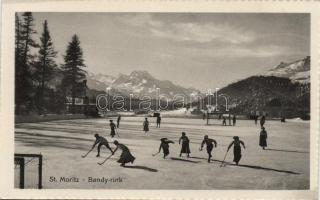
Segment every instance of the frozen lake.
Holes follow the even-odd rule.
[[[43,182],[44,188],[67,188],[128,189],[274,189],[309,189],[309,123],[297,121],[282,123],[278,121],[267,121],[265,125],[268,135],[268,145],[267,150],[262,150],[259,146],[259,138],[260,126],[249,120],[237,120],[236,126],[221,126],[222,121],[214,121],[215,125],[205,125],[206,121],[199,119],[169,118],[162,118],[161,128],[156,128],[155,118],[149,118],[150,124],[150,131],[146,135],[142,130],[143,117],[122,117],[119,132],[121,137],[110,138],[109,119],[90,119],[68,120],[34,123],[16,124],[15,133],[15,153],[40,153],[44,156],[43,173]],[[125,168],[119,166],[118,159],[120,154],[120,150],[102,166],[96,164],[110,155],[110,151],[102,147],[101,158],[96,158],[96,149],[85,158],[81,158],[92,146],[95,132],[106,137],[110,144],[111,148],[115,148],[112,142],[116,139],[121,143],[127,145],[136,159],[134,163]],[[233,151],[229,151],[226,159],[228,163],[225,168],[220,166],[227,148],[235,134],[245,143],[246,149],[242,151],[242,158],[238,167],[232,163]],[[218,147],[213,150],[213,162],[207,163],[207,150],[198,151],[204,135],[208,135],[218,142]],[[179,157],[180,148],[178,140],[184,130],[190,140],[191,158]],[[161,153],[153,158],[152,154],[158,151],[161,137],[167,137],[176,143],[170,145],[170,155],[164,160]],[[77,178],[79,182],[65,182],[66,178],[60,182],[61,177],[70,178]],[[89,182],[103,177],[109,182]],[[57,181],[50,182],[50,178],[55,177]]]

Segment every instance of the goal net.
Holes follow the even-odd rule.
[[[232,117],[234,116],[229,113],[217,112],[207,112],[206,115],[206,120],[207,118],[206,124],[209,125],[224,125],[224,121],[225,121],[225,125],[227,126],[232,124]]]
[[[41,189],[42,187],[42,155],[40,154],[15,154],[14,157],[14,187],[22,189],[26,188],[31,189],[37,189],[35,188]]]

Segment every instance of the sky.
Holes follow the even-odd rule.
[[[57,62],[61,64],[68,44],[75,33],[79,36],[84,55],[85,63],[89,72],[97,74],[99,73],[116,76],[120,73],[129,74],[134,70],[146,70],[157,79],[169,80],[176,84],[186,87],[192,87],[204,91],[210,88],[220,88],[238,80],[254,75],[261,74],[282,62],[290,62],[301,59],[310,54],[310,14],[244,13],[233,14],[229,13],[33,13],[35,20],[35,28],[38,33],[33,39],[38,39],[41,33],[44,20],[48,21],[49,29],[55,48],[58,52]]]

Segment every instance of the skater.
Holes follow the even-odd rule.
[[[258,115],[256,115],[254,116],[255,124],[256,125],[257,125],[258,117]]]
[[[160,128],[161,120],[161,118],[159,114],[157,117],[156,123],[157,121],[157,128]]]
[[[203,120],[207,119],[206,118],[206,113],[204,111],[203,116]]]
[[[180,158],[182,155],[182,153],[186,153],[188,158],[190,153],[191,153],[190,151],[189,144],[189,140],[185,133],[186,132],[182,132],[182,135],[179,140],[179,146],[182,140],[182,144],[180,154]]]
[[[281,117],[281,122],[285,123],[286,121],[286,120],[284,116]]]
[[[121,119],[121,115],[118,115],[117,122],[117,128],[119,128],[120,123]]]
[[[206,144],[206,148],[208,155],[208,163],[210,163],[210,160],[212,156],[211,151],[212,153],[213,147],[218,147],[217,146],[217,144],[216,140],[209,138],[208,135],[205,135],[201,145],[200,151],[202,151],[204,144]],[[213,145],[214,142],[214,146]]]
[[[116,139],[114,142],[115,146],[116,144],[116,148],[113,153],[114,154],[119,148],[123,151],[122,152],[118,161],[116,162],[121,163],[120,166],[124,167],[126,163],[130,163],[129,162],[133,163],[135,159],[135,158],[130,152],[129,148],[123,144],[119,143]]]
[[[104,137],[100,136],[98,135],[100,134],[95,134],[94,136],[96,139],[91,149],[95,149],[94,148],[98,143],[97,151],[98,149],[98,155],[97,153],[96,157],[100,157],[100,149],[102,145],[106,146],[106,148],[107,148],[111,151],[112,155],[114,153],[110,147],[107,140]]]
[[[263,126],[262,129],[260,133],[259,145],[261,146],[264,151],[265,147],[267,147],[267,132]]]
[[[110,134],[112,138],[114,137],[116,133],[115,132],[116,126],[113,121],[114,120],[110,120],[109,119],[110,123],[109,125],[111,130]]]
[[[143,124],[143,129],[145,132],[146,134],[149,130],[149,122],[147,118],[145,118],[145,120]]]
[[[223,117],[223,123],[222,121],[223,126],[226,126],[226,117]]]
[[[161,143],[160,145],[158,154],[159,153],[160,153],[162,147],[163,151],[163,158],[165,159],[168,154],[169,156],[169,145],[170,143],[174,144],[174,142],[170,140],[169,140],[166,138],[161,138],[160,141],[161,139]]]
[[[263,115],[260,120],[260,124],[261,128],[264,126],[265,122],[265,116]]]
[[[231,126],[231,117],[230,113],[228,118],[229,122],[229,126]]]
[[[237,125],[236,124],[236,115],[233,115],[233,126]]]
[[[233,144],[234,146],[234,158],[233,160],[237,166],[240,160],[242,155],[241,154],[241,148],[240,144],[242,145],[245,150],[245,145],[243,141],[239,140],[239,137],[237,136],[235,136],[233,137],[234,141],[232,141],[228,147],[228,150],[226,151],[230,151],[229,150]]]

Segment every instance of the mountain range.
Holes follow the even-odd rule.
[[[293,62],[282,62],[264,73],[247,78],[230,84],[219,90],[219,94],[227,94],[230,105],[236,113],[249,113],[255,111],[265,111],[274,116],[278,116],[282,114],[292,117],[302,116],[309,112],[310,94],[310,55],[304,58]],[[149,95],[153,98],[156,98],[156,88],[160,88],[160,93],[168,96],[171,101],[174,94],[181,94],[189,97],[192,94],[201,94],[199,90],[192,88],[186,88],[175,84],[167,80],[160,80],[155,78],[146,71],[134,70],[128,75],[120,74],[116,76],[89,73],[87,77],[87,84],[90,89],[97,91],[106,91],[108,89],[110,95],[121,94],[127,96],[130,94]],[[205,102],[209,100],[206,97]]]
[[[157,93],[166,95],[170,101],[172,100],[174,95],[179,94],[189,97],[190,95],[200,93],[200,91],[196,89],[192,88],[186,88],[173,83],[167,80],[160,80],[155,78],[146,71],[142,70],[135,70],[128,75],[122,74],[117,75],[119,76],[114,76],[99,74],[94,74],[90,73],[87,77],[87,84],[90,89],[100,90],[104,91],[108,90],[112,94],[121,94],[127,96],[131,94],[141,95],[139,96],[148,95],[152,98],[156,98]],[[157,88],[159,88],[159,92],[158,93]]]

